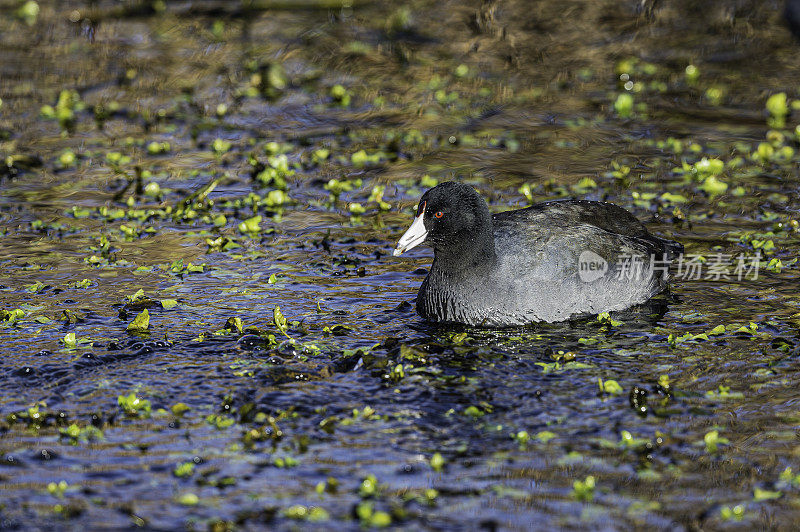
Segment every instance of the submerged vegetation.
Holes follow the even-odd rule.
[[[4,488],[0,522],[10,527],[129,527],[223,529],[339,524],[350,527],[560,527],[787,528],[800,518],[800,448],[797,444],[798,300],[800,113],[798,45],[780,24],[780,2],[699,2],[414,2],[406,4],[312,0],[299,2],[99,2],[11,1],[0,5],[0,338],[0,475]],[[684,242],[687,254],[669,295],[643,308],[564,323],[498,331],[433,327],[418,320],[412,301],[432,254],[426,250],[399,261],[390,254],[424,190],[454,177],[477,186],[495,211],[566,197],[611,201],[632,211],[652,232]]]

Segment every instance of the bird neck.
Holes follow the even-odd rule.
[[[456,276],[461,277],[488,272],[496,265],[497,257],[494,242],[493,228],[490,217],[485,223],[479,225],[477,229],[471,230],[452,240],[447,246],[434,248],[434,260],[431,270],[436,270],[448,276]]]

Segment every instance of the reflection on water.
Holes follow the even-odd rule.
[[[796,300],[797,125],[798,47],[780,21],[780,2],[671,0],[660,2],[519,2],[308,3],[305,8],[252,1],[252,9],[215,2],[176,3],[40,2],[38,15],[6,6],[0,21],[0,249],[0,337],[4,347],[0,367],[1,527],[45,527],[57,516],[62,527],[253,528],[308,522],[419,527],[634,527],[715,528],[730,525],[788,528],[798,518]],[[633,211],[656,234],[680,240],[693,255],[766,253],[760,277],[752,281],[676,280],[668,297],[615,317],[619,326],[590,319],[498,331],[433,327],[416,316],[412,301],[433,254],[423,247],[398,260],[390,254],[423,190],[453,176],[475,185],[497,211],[564,196],[612,201]],[[141,336],[125,329],[147,307],[150,330]],[[129,393],[149,402],[149,412],[121,401]],[[785,103],[767,98],[785,91]]]

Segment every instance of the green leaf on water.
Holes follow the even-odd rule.
[[[162,299],[161,302],[162,308],[165,310],[169,310],[173,308],[178,305],[178,301],[174,299]]]
[[[132,332],[144,332],[148,330],[149,324],[149,313],[147,309],[145,309],[136,316],[132,322],[127,325],[127,331]]]
[[[550,440],[556,437],[556,434],[552,432],[548,431],[541,431],[536,434],[536,438],[543,443],[546,443]]]
[[[260,215],[256,215],[243,221],[238,225],[238,229],[241,233],[253,235],[258,233],[261,231],[260,222],[262,221],[262,217]]]
[[[273,312],[273,320],[276,327],[282,332],[286,335],[287,327],[287,321],[285,317],[280,310],[280,307],[276,305]]]
[[[441,454],[437,452],[432,456],[430,460],[430,464],[432,469],[437,472],[441,471],[445,463],[445,461]]]
[[[712,430],[705,434],[704,438],[704,442],[706,447],[707,452],[712,453],[718,452],[720,445],[725,445],[729,444],[728,438],[720,437],[718,430]]]
[[[25,291],[34,294],[39,292],[43,290],[43,289],[47,286],[39,281],[36,282],[25,286]]]
[[[126,299],[131,303],[133,303],[143,299],[146,297],[143,289],[140,289],[132,295],[126,296]]]
[[[767,500],[779,499],[783,495],[781,491],[772,491],[756,487],[754,490],[754,502],[759,502]]]
[[[69,333],[64,336],[65,337],[61,340],[62,342],[66,348],[74,348],[77,346],[77,342],[75,333]]]
[[[171,411],[175,416],[180,417],[185,413],[190,410],[190,407],[184,403],[180,402],[171,407]]]
[[[177,498],[177,502],[182,505],[189,506],[193,506],[199,504],[199,498],[196,494],[192,493],[186,493],[181,495]]]
[[[600,378],[598,378],[598,385],[601,393],[606,393],[616,395],[623,393],[623,389],[616,380],[608,380],[604,381]]]

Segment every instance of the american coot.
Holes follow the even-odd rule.
[[[417,311],[426,320],[498,327],[520,325],[541,321],[554,322],[577,316],[624,309],[644,302],[667,287],[669,261],[684,250],[681,244],[653,236],[631,213],[611,203],[575,200],[548,201],[527,208],[492,215],[484,199],[469,185],[445,181],[422,195],[413,224],[400,239],[393,255],[397,256],[426,241],[434,250],[434,262],[417,296]]]

